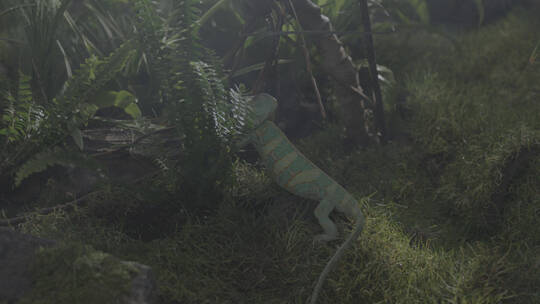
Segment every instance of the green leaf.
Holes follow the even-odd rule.
[[[208,20],[210,18],[222,7],[228,2],[230,1],[228,0],[219,0],[207,11],[203,14],[199,20],[199,26],[201,26],[205,24]]]
[[[70,133],[70,134],[73,139],[75,143],[82,152],[83,149],[83,139],[81,130],[77,128],[73,128]]]
[[[114,106],[122,108],[125,108],[130,105],[135,103],[136,99],[134,95],[127,91],[123,90],[116,92],[116,96],[114,102]]]
[[[478,13],[479,13],[478,26],[481,26],[483,23],[485,15],[485,10],[483,0],[474,0]]]
[[[91,102],[99,108],[114,107],[122,108],[128,115],[135,119],[141,117],[142,113],[136,103],[136,97],[128,91],[123,90],[119,91],[106,91],[98,94]]]
[[[142,114],[139,108],[135,103],[131,103],[126,107],[124,109],[125,112],[133,118],[136,119],[141,117],[142,115]]]
[[[86,120],[94,116],[94,115],[99,109],[98,105],[86,103],[81,103],[80,105],[80,109],[81,113],[83,113],[84,120]]]
[[[56,165],[67,166],[74,166],[92,169],[96,169],[100,167],[96,160],[80,152],[73,150],[68,150],[57,147],[47,149],[36,154],[21,165],[15,172],[15,186],[19,186],[24,179],[35,173],[43,172],[45,170],[49,167]]]
[[[429,24],[429,10],[428,12],[427,4],[425,0],[410,0],[410,3],[414,8],[422,24],[426,25]]]
[[[115,106],[116,101],[117,97],[117,92],[113,91],[106,91],[99,93],[96,97],[91,100],[91,103],[95,105],[100,109]]]

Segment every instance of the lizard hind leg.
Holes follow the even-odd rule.
[[[338,233],[337,228],[335,224],[329,217],[330,212],[335,208],[335,204],[331,201],[327,199],[322,199],[319,204],[314,211],[315,216],[318,220],[319,223],[325,232],[314,237],[316,242],[325,242],[337,239],[338,237]]]

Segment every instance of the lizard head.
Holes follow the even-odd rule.
[[[268,94],[262,93],[262,94],[255,95],[251,101],[252,109],[254,115],[253,120],[253,124],[258,125],[264,121],[268,119],[272,119],[274,114],[277,107],[277,102],[275,98]]]

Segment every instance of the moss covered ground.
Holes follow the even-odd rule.
[[[343,150],[339,143],[339,128],[332,126],[297,143],[301,151],[358,197],[367,218],[365,231],[326,282],[320,303],[540,303],[540,72],[540,63],[528,59],[539,39],[540,12],[517,10],[498,22],[466,33],[455,33],[455,43],[433,32],[418,31],[402,36],[382,37],[375,41],[380,62],[395,71],[396,84],[384,90],[391,138],[387,145],[354,151]],[[315,203],[291,195],[276,187],[258,166],[239,161],[235,165],[237,183],[212,210],[196,210],[180,195],[163,191],[166,180],[158,179],[136,187],[109,186],[86,206],[69,212],[56,212],[47,216],[39,216],[23,225],[22,230],[39,236],[86,244],[126,260],[134,260],[152,267],[156,274],[159,297],[162,303],[306,303],[319,274],[339,243],[317,244],[312,239],[320,230],[312,213]],[[341,215],[335,214],[341,231],[349,231],[350,226]]]
[[[117,258],[103,252],[97,251],[87,245],[63,243],[53,248],[40,248],[37,252],[30,270],[33,276],[34,285],[31,291],[22,298],[18,303],[23,304],[53,303],[62,304],[78,303],[83,304],[108,303],[121,303],[121,300],[127,298],[130,293],[132,280],[138,272],[137,268],[131,264],[123,263]]]

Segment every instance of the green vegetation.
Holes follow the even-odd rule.
[[[193,1],[175,1],[168,19],[154,11],[150,1],[137,0],[129,14],[119,15],[115,23],[101,14],[102,24],[115,25],[115,38],[101,45],[81,28],[75,49],[82,48],[84,32],[93,57],[86,59],[71,57],[74,62],[86,62],[62,91],[59,84],[46,87],[50,102],[42,102],[30,68],[15,67],[15,78],[9,81],[0,80],[2,118],[0,122],[0,140],[5,146],[0,153],[0,181],[18,182],[52,164],[91,163],[89,156],[79,154],[78,134],[102,107],[92,96],[131,94],[127,104],[113,97],[108,103],[132,114],[128,119],[144,125],[144,118],[174,128],[183,141],[182,159],[155,158],[163,165],[158,175],[131,185],[105,184],[83,205],[42,215],[35,214],[16,228],[27,233],[56,240],[68,245],[40,251],[33,269],[37,286],[21,303],[97,303],[107,303],[127,290],[126,280],[134,274],[133,269],[118,262],[115,257],[151,266],[156,276],[159,300],[163,303],[305,303],[319,275],[338,243],[315,244],[312,237],[320,231],[313,215],[314,203],[288,194],[274,185],[257,162],[237,159],[233,142],[245,132],[247,107],[241,91],[230,90],[228,82],[235,83],[218,59],[224,54],[211,52],[198,38],[212,27],[211,17],[200,30],[195,24],[199,13]],[[467,32],[444,33],[423,27],[408,27],[393,34],[374,36],[379,64],[391,69],[395,79],[383,86],[390,141],[387,145],[352,149],[340,142],[344,132],[337,121],[323,122],[321,130],[295,142],[303,153],[358,198],[367,219],[365,231],[329,277],[321,295],[321,303],[453,303],[458,304],[540,303],[540,290],[540,69],[536,57],[538,50],[539,9],[516,9],[503,19]],[[268,42],[259,37],[248,41],[243,49],[250,65],[260,64],[257,53]],[[354,18],[344,12],[342,21],[338,8],[353,3],[339,0],[339,6],[324,8],[336,20],[337,30],[347,30]],[[427,23],[423,1],[412,1],[410,20]],[[281,52],[302,63],[297,46],[292,39],[279,38],[290,43]],[[128,42],[120,43],[120,33],[128,33],[122,22],[138,28]],[[53,273],[60,289],[51,294],[48,274]],[[349,233],[347,221],[335,214],[341,232]],[[70,120],[53,118],[52,113],[80,115]],[[355,44],[361,35],[347,34],[346,43]],[[228,30],[245,21],[239,13]],[[117,6],[124,10],[125,1],[111,1],[111,9]],[[32,201],[18,211],[42,206]],[[134,43],[136,52],[126,52],[126,43]],[[111,293],[92,294],[105,285]],[[218,13],[231,7],[218,9],[215,22],[227,17]],[[286,63],[283,74],[298,67]],[[108,69],[114,55],[121,57]],[[396,6],[389,12],[408,11]],[[311,87],[300,80],[299,88]]]
[[[129,294],[131,287],[131,280],[138,272],[136,267],[127,263],[122,263],[119,259],[102,252],[93,250],[90,246],[62,244],[54,248],[44,249],[39,249],[33,265],[33,278],[35,285],[31,292],[23,297],[18,303],[111,303]]]

